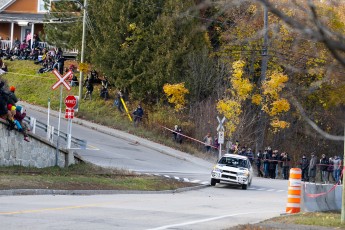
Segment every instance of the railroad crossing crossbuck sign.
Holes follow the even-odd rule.
[[[226,119],[224,116],[221,121],[220,119],[217,115],[217,119],[219,123],[219,124],[217,128],[218,133],[219,132],[221,132],[219,131],[224,132],[224,126],[223,125]]]
[[[61,84],[63,84],[67,90],[71,90],[71,87],[70,86],[65,80],[73,74],[72,71],[70,71],[62,77],[59,72],[55,69],[54,68],[53,72],[55,76],[56,76],[58,80],[52,87],[53,91],[54,90]]]

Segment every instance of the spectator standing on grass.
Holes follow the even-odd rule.
[[[140,124],[139,123],[139,121],[140,123],[143,117],[144,113],[144,112],[141,106],[141,104],[138,104],[137,108],[135,110],[132,114],[134,115],[134,125]]]
[[[175,142],[177,142],[177,135],[178,129],[178,125],[175,125],[174,128],[173,137]]]
[[[289,178],[290,162],[290,158],[288,154],[289,153],[283,152],[281,155],[282,166],[283,170],[283,179],[288,180]]]
[[[122,100],[121,100],[123,96],[121,90],[120,90],[116,93],[115,98],[113,105],[117,107],[120,112],[123,113],[124,111],[124,107],[122,103]]]
[[[86,86],[87,91],[84,97],[84,99],[85,101],[88,95],[89,97],[89,99],[92,100],[92,94],[94,87],[93,89],[93,85],[92,81],[88,80],[90,81],[87,81]]]
[[[270,163],[269,159],[270,157],[267,149],[266,148],[263,154],[263,158],[264,174],[265,178],[268,178],[269,176],[269,167]]]
[[[309,170],[308,172],[310,181],[314,183],[315,183],[316,173],[316,167],[318,160],[317,162],[317,158],[314,152],[311,153],[311,158],[309,164]]]
[[[109,95],[107,87],[106,87],[102,85],[102,87],[100,93],[100,97],[103,98],[105,99],[103,100],[107,100],[109,97]]]
[[[300,162],[300,166],[302,171],[302,181],[307,181],[309,180],[308,173],[309,161],[304,153]]]
[[[214,136],[213,141],[213,145],[215,148],[214,149],[216,153],[217,153],[219,146],[220,145],[218,141],[218,136]]]
[[[340,178],[341,166],[341,161],[339,156],[335,156],[333,162],[333,171],[335,182],[338,183]]]
[[[328,171],[328,176],[327,180],[330,181],[329,177],[331,174],[331,177],[333,181],[334,183],[335,181],[334,174],[333,171],[334,173],[333,159],[334,161],[333,157],[330,157],[329,160],[329,164],[327,169]]]
[[[282,166],[282,165],[278,163],[280,163],[280,155],[278,150],[274,150],[274,152],[276,160],[275,176],[275,178],[278,178],[279,176],[279,165],[280,165],[281,168]]]
[[[246,155],[250,161],[251,163],[252,165],[254,161],[254,155],[251,149],[252,148],[247,148]]]
[[[325,154],[322,154],[322,158],[320,160],[320,166],[321,178],[321,182],[324,182],[326,184],[328,181],[329,175],[327,174],[329,174],[328,170],[329,162],[328,158],[326,158]]]
[[[179,126],[178,125],[176,130],[175,128],[176,132],[175,130],[176,134],[176,142],[180,144],[182,144],[182,142],[183,138],[181,134],[182,134],[182,128]],[[176,129],[176,126],[175,127]]]
[[[72,87],[77,86],[78,86],[78,80],[76,75],[74,73],[73,76],[71,80],[70,84]]]
[[[212,144],[213,144],[213,140],[211,134],[212,133],[206,133],[208,134],[204,137],[203,141],[205,145],[206,152],[210,152]]]
[[[263,155],[260,149],[257,154],[256,164],[258,173],[258,177],[262,177],[264,176],[261,170],[261,166]]]
[[[276,172],[277,164],[278,164],[276,152],[274,151],[272,154],[272,156],[270,158],[269,170],[270,174],[270,178],[272,179],[276,179],[276,175],[277,177]]]

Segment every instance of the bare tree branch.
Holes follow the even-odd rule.
[[[314,122],[309,118],[301,104],[298,101],[290,92],[290,99],[291,103],[295,106],[300,113],[302,117],[311,127],[325,138],[330,140],[337,141],[344,141],[344,136],[340,136],[332,135],[324,131]]]
[[[272,13],[278,17],[291,27],[299,31],[306,36],[318,42],[324,43],[328,49],[332,54],[336,60],[338,60],[345,67],[345,58],[340,55],[339,52],[345,52],[345,45],[344,40],[345,40],[344,36],[338,33],[332,32],[326,28],[322,26],[319,20],[315,21],[315,15],[318,20],[314,4],[310,3],[309,4],[310,9],[314,15],[314,19],[315,29],[303,23],[294,18],[287,15],[280,10],[275,7],[269,0],[256,0],[266,6],[269,10]]]

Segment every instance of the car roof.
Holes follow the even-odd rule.
[[[245,156],[244,156],[236,154],[226,154],[222,156],[225,157],[231,157],[246,160],[244,159],[249,159]]]

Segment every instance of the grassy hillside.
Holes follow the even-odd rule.
[[[110,100],[105,101],[99,96],[100,86],[96,84],[94,88],[92,101],[86,100],[82,100],[79,112],[76,113],[76,117],[89,120],[101,124],[128,132],[154,141],[160,143],[200,156],[204,158],[209,157],[197,150],[203,146],[195,145],[187,140],[181,145],[177,144],[172,141],[172,134],[168,131],[164,131],[160,126],[161,123],[171,128],[176,124],[182,124],[184,128],[192,125],[187,122],[182,123],[178,116],[174,114],[173,109],[164,106],[148,107],[144,104],[143,105],[145,112],[144,126],[134,127],[133,123],[129,121],[128,116],[124,113],[120,113],[113,105],[116,89],[113,87],[109,87]],[[19,99],[26,102],[44,107],[48,107],[48,99],[50,98],[52,110],[59,110],[60,89],[52,90],[51,88],[58,79],[51,73],[38,74],[37,71],[41,66],[35,64],[31,61],[18,61],[6,62],[10,72],[0,77],[7,81],[7,85],[14,85],[16,88],[16,94]],[[63,99],[68,95],[78,95],[79,88],[74,86],[70,92],[63,88]],[[137,105],[137,101],[130,101],[127,105],[131,113]],[[83,91],[84,95],[86,90],[84,87]],[[63,104],[62,111],[66,107]],[[69,65],[68,61],[65,66]]]

